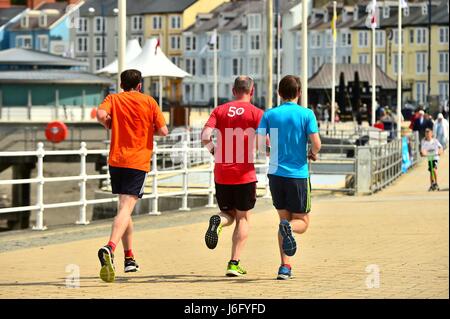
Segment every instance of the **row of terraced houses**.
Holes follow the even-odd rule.
[[[163,52],[176,64],[193,76],[183,79],[167,79],[163,86],[169,100],[189,104],[210,105],[213,97],[213,54],[210,49],[204,50],[214,30],[218,33],[218,50],[219,98],[230,98],[232,85],[235,77],[240,74],[250,74],[256,83],[256,102],[264,106],[267,67],[266,52],[266,0],[127,0],[127,39],[138,39],[142,46],[149,37],[159,37]],[[52,0],[0,0],[0,49],[19,47],[72,57],[88,63],[90,72],[95,72],[116,59],[118,46],[117,31],[117,0],[56,1]],[[431,0],[431,25],[428,18],[430,8],[427,1],[408,1],[408,7],[403,10],[402,63],[404,100],[425,104],[428,92],[428,68],[429,54],[431,63],[430,93],[442,102],[448,100],[449,90],[449,5],[448,0]],[[340,69],[356,64],[363,65],[371,63],[371,30],[367,28],[366,1],[345,1],[338,1],[337,8],[338,20],[337,61]],[[312,78],[331,61],[332,49],[332,34],[331,30],[332,8],[331,1],[310,1],[308,8],[308,76]],[[280,64],[281,74],[301,74],[301,0],[279,0],[279,10],[281,18]],[[398,1],[378,1],[379,13],[378,18],[379,26],[375,35],[376,64],[388,78],[395,79],[399,68],[397,64],[398,44],[397,23]],[[158,81],[145,81],[145,91],[156,95],[158,91]],[[277,69],[277,60],[274,59],[274,73]],[[427,46],[431,36],[431,51]],[[274,57],[277,49],[275,40]],[[273,27],[276,36],[276,22]]]

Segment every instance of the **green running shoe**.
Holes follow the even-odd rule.
[[[205,235],[205,242],[208,248],[210,249],[214,249],[217,245],[219,236],[222,230],[221,220],[219,215],[212,215],[210,219],[208,228]]]
[[[230,261],[228,264],[226,275],[226,276],[231,277],[236,277],[246,275],[247,273],[245,269],[241,267],[240,263],[239,261],[237,265]]]

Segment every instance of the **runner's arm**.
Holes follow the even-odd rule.
[[[159,128],[155,129],[155,135],[160,136],[167,136],[169,132],[167,127],[165,124],[164,126]]]
[[[311,147],[308,156],[308,158],[314,161],[318,159],[318,153],[320,152],[321,146],[321,142],[320,138],[319,133],[313,133],[309,135],[309,136],[311,143]]]
[[[215,146],[213,142],[212,141],[212,133],[214,129],[208,126],[205,126],[202,131],[201,136],[202,145],[208,149],[208,151],[212,154],[214,154],[214,150]]]
[[[111,129],[111,118],[110,114],[106,111],[102,109],[98,109],[97,112],[97,121],[101,124],[107,129]]]

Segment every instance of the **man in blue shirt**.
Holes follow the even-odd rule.
[[[311,209],[311,200],[310,196],[311,190],[308,166],[308,158],[315,161],[321,148],[321,143],[318,131],[317,120],[312,110],[298,105],[298,101],[301,96],[301,83],[299,78],[290,75],[283,78],[279,84],[278,93],[284,102],[279,106],[265,112],[258,128],[258,140],[259,150],[264,145],[266,135],[270,136],[270,159],[268,177],[274,206],[278,212],[280,219],[278,239],[280,248],[281,262],[277,279],[287,279],[291,278],[290,256],[294,255],[296,251],[296,243],[293,233],[302,234],[307,230],[309,223],[309,213]],[[308,137],[311,142],[311,148],[307,154]]]

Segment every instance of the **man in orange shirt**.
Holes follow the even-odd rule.
[[[150,164],[153,146],[153,135],[166,136],[168,131],[165,121],[156,101],[151,97],[141,93],[142,85],[142,76],[138,70],[127,70],[121,73],[121,87],[125,92],[108,95],[98,109],[97,116],[98,121],[106,128],[112,130],[109,158],[109,170],[111,178],[112,193],[119,195],[118,213],[114,220],[111,234],[108,244],[98,250],[98,257],[101,263],[100,278],[107,282],[113,282],[115,278],[114,253],[117,243],[122,240],[125,256],[125,272],[134,272],[140,270],[132,251],[132,240],[133,226],[131,215],[138,198],[142,198],[147,175],[150,170]]]

